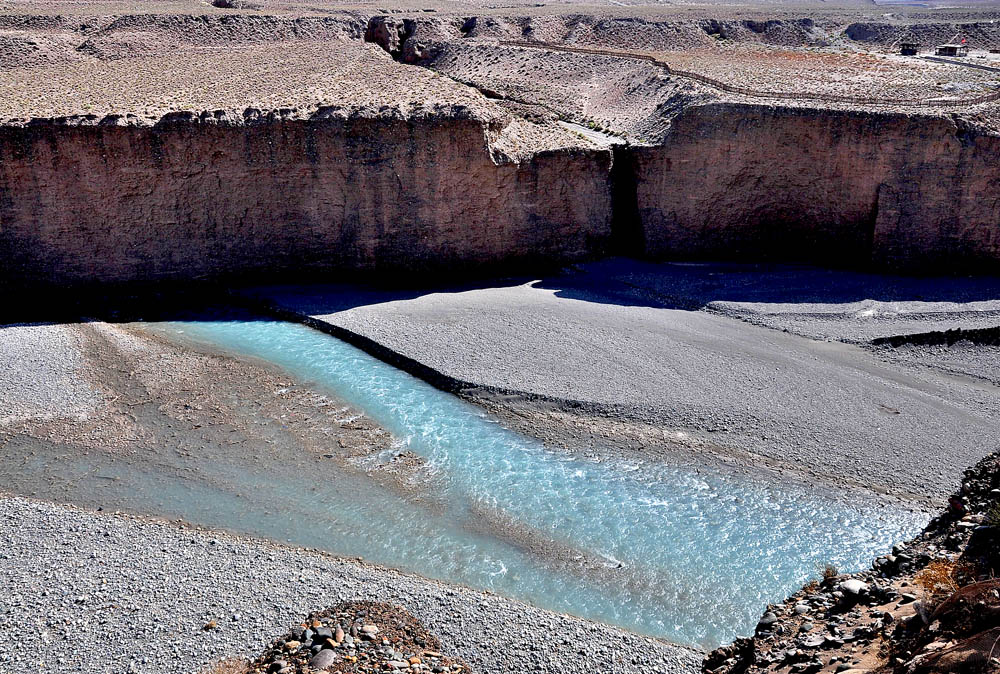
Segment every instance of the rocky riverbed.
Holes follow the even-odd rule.
[[[229,657],[254,657],[265,649],[282,625],[296,625],[318,608],[358,598],[404,606],[440,639],[442,651],[463,659],[476,671],[504,673],[522,671],[688,673],[696,671],[702,655],[695,651],[489,594],[448,585],[358,561],[219,532],[205,531],[135,516],[95,512],[7,495],[0,498],[0,570],[5,590],[0,600],[0,670],[12,672],[58,671],[99,671],[165,673],[193,672]]]
[[[159,672],[192,671],[223,658],[259,655],[281,625],[298,624],[318,608],[352,600],[385,602],[406,608],[443,642],[440,649],[479,671],[591,671],[690,672],[697,668],[701,653],[508,600],[325,554],[97,510],[108,505],[93,485],[105,480],[112,493],[121,478],[97,468],[66,470],[100,458],[103,466],[174,465],[195,484],[209,479],[191,458],[236,458],[242,465],[275,466],[350,483],[363,478],[406,498],[420,498],[430,478],[418,458],[394,450],[389,434],[358,411],[256,360],[187,348],[141,326],[91,322],[81,324],[12,326],[0,331],[0,374],[19,385],[18,393],[0,393],[8,413],[0,425],[8,491],[88,506],[88,511],[9,495],[1,499],[0,568],[12,591],[0,600],[0,626],[7,637],[0,645],[0,669],[74,671],[81,668]],[[711,353],[712,336],[692,338],[691,322],[705,321],[735,334],[750,332],[772,346],[775,338],[813,354],[777,362],[807,369],[847,363],[825,355],[825,343],[719,315],[706,301],[678,308],[684,297],[664,298],[662,285],[636,273],[564,277],[529,286],[506,286],[529,297],[528,314],[543,317],[546,307],[562,318],[585,306],[587,317],[623,317],[648,329],[630,333],[615,363],[627,366],[665,331],[686,333],[672,345]],[[711,444],[637,413],[610,420],[606,406],[551,407],[556,396],[520,395],[513,405],[498,387],[478,401],[507,414],[506,421],[554,444],[570,442],[594,459],[638,453],[650,459],[726,466],[747,473],[766,467],[790,479],[829,479],[830,469],[812,465],[813,474],[759,452],[759,445]],[[850,649],[877,642],[887,613],[911,593],[906,585],[881,579],[907,552],[858,581],[869,587],[834,626],[844,631],[828,645],[826,624],[815,620],[799,650],[841,648],[824,654],[823,666],[864,665]],[[464,321],[465,310],[442,309],[439,302],[466,296],[431,294],[433,310],[427,317],[407,315],[413,305],[373,294],[339,312],[356,323],[371,313],[370,330],[384,342],[440,332],[457,350],[495,317],[479,311],[480,322]],[[989,399],[972,395],[993,386],[975,373],[953,380],[938,380],[913,362],[918,378],[892,368],[864,345],[837,345],[865,363],[859,386],[872,386],[873,373],[891,373],[905,381],[944,381],[906,394],[918,402],[937,400],[935,414],[959,414],[989,427]],[[970,442],[941,454],[931,447],[887,457],[897,476],[925,489],[925,503],[945,500],[937,486],[952,479],[942,459],[958,464],[965,452],[986,452],[989,446]],[[605,319],[576,332],[580,317],[559,326],[550,316],[535,336],[534,359],[546,344],[564,344],[569,335],[616,344],[619,329]],[[840,606],[843,578],[834,577],[817,597],[797,598],[790,611],[797,616],[817,616]],[[834,482],[844,496],[880,487],[881,474],[853,469]],[[525,375],[555,388],[565,383],[546,369],[523,369]],[[44,462],[57,477],[44,480],[24,467]],[[953,519],[953,534],[980,526],[978,519]],[[660,349],[657,363],[676,363],[682,354]],[[160,503],[137,503],[128,507],[139,512],[159,512]],[[631,400],[623,381],[611,379],[621,400]],[[889,422],[914,411],[897,405],[901,414],[879,411]],[[520,334],[521,324],[511,320],[499,334]],[[555,348],[564,363],[574,363],[575,352]],[[579,390],[600,396],[599,378]],[[677,325],[654,317],[664,314],[685,319]],[[851,456],[826,453],[827,461],[850,461]],[[475,367],[478,362],[457,358],[454,367]],[[424,657],[396,649],[384,656]],[[40,360],[32,345],[43,344],[48,356]],[[33,639],[38,646],[29,652],[17,646]],[[788,666],[816,662],[812,653]],[[898,490],[897,498],[912,499],[913,490]],[[955,301],[975,301],[979,289]],[[513,354],[513,342],[493,355]],[[912,611],[914,602],[902,601],[899,611]],[[736,378],[741,391],[755,380]],[[633,381],[656,387],[648,376]],[[448,335],[460,328],[466,341]],[[950,438],[942,429],[930,438]],[[581,371],[567,374],[583,382]],[[499,372],[497,363],[481,370]]]
[[[91,671],[190,672],[223,658],[247,658],[262,651],[280,625],[299,623],[309,612],[347,600],[381,601],[406,607],[443,641],[443,650],[480,671],[502,672],[523,670],[689,672],[696,669],[700,653],[622,630],[534,608],[522,603],[429,580],[350,559],[108,511],[124,498],[134,512],[158,512],[164,503],[124,489],[114,467],[142,476],[155,465],[159,475],[183,476],[182,482],[230,491],[205,472],[205,461],[233,460],[273,482],[282,470],[319,477],[332,488],[349,489],[368,483],[416,503],[433,495],[421,460],[391,447],[390,435],[356,409],[318,393],[261,362],[182,348],[138,326],[93,322],[79,324],[12,326],[0,330],[0,376],[17,386],[0,394],[6,413],[0,428],[6,489],[45,499],[75,502],[89,509],[47,503],[8,493],[0,495],[0,570],[5,592],[0,595],[0,671]],[[238,530],[250,525],[237,517],[230,526]],[[286,521],[276,503],[275,521]],[[280,527],[272,536],[283,541]]]

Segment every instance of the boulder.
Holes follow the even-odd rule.
[[[840,583],[838,587],[845,595],[851,595],[856,596],[868,593],[869,585],[857,579],[849,579]]]
[[[330,649],[325,649],[320,651],[309,660],[309,665],[313,670],[322,671],[328,669],[334,662],[336,658],[334,650]]]

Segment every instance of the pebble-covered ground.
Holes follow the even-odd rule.
[[[194,46],[181,41],[166,49],[160,41],[169,42],[173,36],[164,29],[147,29],[127,38],[115,33],[105,37],[100,47],[110,49],[110,40],[132,40],[128,57],[76,59],[70,66],[64,63],[45,64],[30,68],[0,68],[0,117],[20,118],[81,114],[133,114],[152,121],[171,111],[185,111],[295,108],[314,111],[319,105],[336,105],[351,108],[431,108],[438,103],[486,111],[492,106],[474,91],[427,72],[415,69],[402,78],[398,65],[374,46],[347,39],[252,42]]]
[[[7,325],[0,329],[0,389],[0,428],[29,419],[46,419],[56,415],[64,417],[84,417],[96,408],[99,394],[81,378],[76,375],[83,366],[76,333],[69,326]]]
[[[710,289],[714,277],[697,266],[648,265],[625,261],[596,264],[540,281],[427,293],[350,292],[349,288],[272,294],[283,305],[365,336],[453,378],[480,387],[483,394],[518,392],[563,402],[562,411],[642,422],[720,447],[771,460],[838,485],[860,481],[868,487],[939,505],[964,469],[987,453],[999,421],[1000,389],[926,368],[902,368],[859,346],[806,337],[703,310],[716,297],[760,299],[772,303],[783,294],[788,303],[823,299],[820,288],[798,292],[792,275],[773,281],[736,276],[748,286]],[[537,401],[529,401],[515,411],[529,417],[540,409]],[[919,319],[905,323],[911,331],[921,332]],[[867,294],[864,278],[852,292]]]
[[[702,653],[568,616],[555,614],[500,597],[452,586],[355,561],[219,533],[198,531],[127,516],[98,513],[10,496],[0,498],[0,636],[0,671],[16,674],[42,672],[145,672],[158,674],[192,672],[225,658],[258,655],[284,626],[300,623],[310,612],[347,600],[360,599],[393,603],[406,608],[437,636],[446,652],[467,662],[476,671],[496,673],[532,671],[570,673],[616,672],[678,674],[697,671]]]
[[[884,98],[910,99],[970,97],[995,91],[996,72],[892,54],[868,53],[845,48],[777,48],[743,44],[721,45],[714,48],[682,51],[660,52],[655,54],[675,68],[698,73],[733,86],[759,91],[781,92],[790,94],[817,93],[875,99]],[[996,67],[1000,61],[983,50],[968,62]]]

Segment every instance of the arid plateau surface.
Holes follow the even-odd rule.
[[[918,674],[1000,671],[1000,462],[1000,7],[856,3],[665,4],[497,3],[461,0],[336,3],[244,0],[121,2],[0,2],[0,672],[569,672]]]

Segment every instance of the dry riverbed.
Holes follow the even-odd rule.
[[[0,377],[11,385],[0,391],[0,490],[0,568],[12,589],[0,602],[0,664],[15,672],[96,670],[170,672],[193,671],[220,658],[258,654],[279,629],[338,601],[357,599],[394,603],[409,610],[475,671],[688,672],[698,669],[700,653],[482,593],[326,554],[148,519],[141,513],[171,513],[159,503],[110,506],[99,485],[119,480],[98,466],[150,464],[196,483],[227,490],[197,468],[200,457],[233,459],[249,466],[280,466],[330,480],[371,484],[433,509],[433,477],[419,457],[394,448],[392,436],[364,414],[263,362],[235,358],[177,341],[146,325],[93,322],[0,327]],[[389,297],[379,293],[341,294],[335,307],[328,293],[294,307],[362,333],[474,385],[464,393],[513,428],[591,458],[634,455],[673,464],[795,481],[825,480],[843,495],[879,491],[917,507],[939,501],[965,465],[992,448],[949,432],[955,419],[968,419],[981,440],[997,422],[989,411],[995,384],[972,373],[943,379],[919,357],[903,365],[855,344],[831,344],[749,323],[747,316],[725,315],[712,300],[731,296],[710,289],[663,296],[680,285],[632,267],[470,292]],[[933,411],[934,432],[893,435],[887,425],[902,420],[909,429],[920,405]],[[507,539],[519,541],[517,530],[483,518]],[[557,564],[568,554],[527,541]],[[39,463],[56,467],[48,473],[24,469]],[[711,376],[712,367],[729,368],[731,377]],[[683,395],[689,408],[670,407]],[[122,508],[133,515],[94,512]],[[766,302],[750,308],[766,316]]]
[[[864,343],[864,337],[936,329],[944,325],[983,326],[996,318],[995,289],[987,283],[927,282],[797,268],[752,270],[726,267],[645,264],[619,260],[588,265],[540,280],[517,279],[501,284],[400,293],[345,287],[270,288],[254,292],[264,300],[367,338],[435,372],[516,429],[538,436],[553,446],[572,447],[586,453],[625,453],[662,460],[779,473],[783,479],[821,480],[845,495],[858,486],[926,507],[938,508],[964,469],[992,450],[1000,420],[1000,390],[975,363],[980,352],[966,353],[967,372],[944,371],[925,360],[906,363]],[[869,313],[853,309],[873,304],[882,309]],[[933,310],[911,299],[934,299]],[[866,302],[866,298],[891,298],[892,302]],[[841,297],[829,289],[847,285]],[[822,281],[808,285],[813,273]]]

